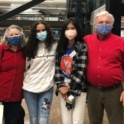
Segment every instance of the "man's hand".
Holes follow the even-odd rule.
[[[121,93],[120,100],[121,101],[123,106],[124,106],[124,91]]]
[[[58,90],[60,93],[64,95],[68,93],[67,92],[70,90],[70,86],[68,85],[64,87],[60,87]]]

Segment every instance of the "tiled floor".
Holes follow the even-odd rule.
[[[60,109],[59,98],[54,95],[53,100],[51,111],[50,118],[50,124],[62,124],[61,119],[61,113]],[[29,121],[29,119],[27,107],[24,100],[23,99],[23,103],[22,104],[25,110],[26,115],[25,118],[25,124],[30,124]],[[85,117],[84,124],[89,124],[89,121],[87,112],[87,108],[86,106],[85,113]],[[106,119],[106,115],[105,113],[104,119],[104,123],[102,124],[108,124],[107,117]]]

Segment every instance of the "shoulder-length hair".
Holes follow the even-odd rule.
[[[59,55],[60,56],[64,54],[67,48],[68,40],[65,35],[65,32],[67,29],[68,24],[71,23],[73,24],[77,32],[77,36],[75,38],[75,42],[80,41],[78,42],[83,42],[82,39],[82,35],[80,26],[78,22],[74,19],[69,19],[65,20],[65,21],[61,29],[60,39],[58,44],[57,51],[57,52]]]
[[[26,45],[25,50],[25,56],[29,58],[30,59],[35,57],[37,53],[38,46],[40,42],[36,37],[37,32],[36,29],[38,24],[43,24],[45,27],[46,32],[47,30],[47,37],[45,41],[46,50],[47,48],[49,52],[50,48],[51,50],[52,45],[54,42],[54,40],[50,26],[45,22],[43,21],[40,21],[36,22],[32,25],[29,35],[28,39],[29,38]]]
[[[18,27],[20,26],[14,25],[10,25],[6,30],[4,34],[4,36],[1,42],[1,44],[5,43],[7,46],[11,46],[11,45],[8,41],[7,39],[9,30],[14,29],[15,29],[19,30],[20,34],[20,35],[22,38],[22,40],[20,46],[21,47],[23,48],[25,46],[26,42],[25,36],[23,32],[22,28]]]

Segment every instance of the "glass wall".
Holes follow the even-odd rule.
[[[124,39],[124,16],[122,16],[121,19],[121,37],[123,37]]]
[[[95,10],[105,4],[106,0],[93,0],[93,10]]]

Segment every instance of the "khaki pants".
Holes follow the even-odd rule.
[[[65,105],[66,103],[62,97],[61,94],[59,94],[60,98],[61,109],[62,115],[62,124],[85,124],[83,123],[84,119],[84,113],[85,109],[86,97],[86,93],[81,93],[81,95],[76,97],[75,101],[75,105],[74,109],[72,109],[68,111]]]
[[[124,124],[123,119],[123,109],[122,102],[120,102],[120,97],[122,90],[122,86],[120,85],[119,87],[111,89],[111,90],[102,91],[102,90],[96,88],[96,87],[89,85],[88,88],[87,96],[88,102],[88,110],[90,122],[90,124],[102,124],[103,122],[103,116],[104,110],[106,111],[109,122],[109,124]]]

